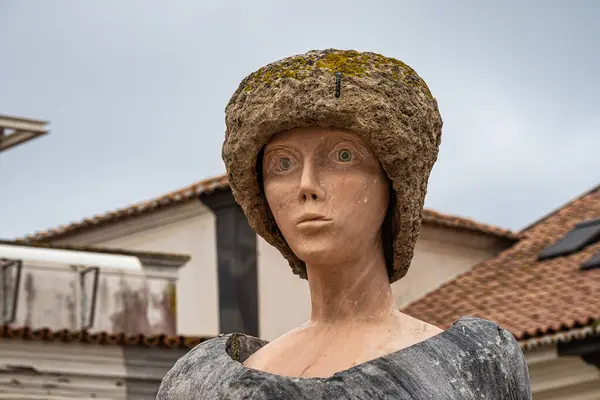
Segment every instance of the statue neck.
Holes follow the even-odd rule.
[[[311,315],[311,323],[334,325],[343,324],[378,323],[389,317],[397,310],[389,281],[383,250],[380,246],[376,246],[373,250],[358,257],[335,265],[307,265],[307,271],[310,289],[312,310]]]

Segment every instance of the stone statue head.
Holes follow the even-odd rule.
[[[226,108],[226,136],[222,152],[233,194],[254,230],[283,254],[296,274],[306,279],[306,263],[340,262],[370,245],[383,246],[390,283],[402,278],[410,265],[420,227],[422,211],[430,172],[437,157],[441,136],[442,122],[436,102],[424,81],[407,64],[377,54],[335,50],[313,51],[274,62],[251,74],[242,81]]]

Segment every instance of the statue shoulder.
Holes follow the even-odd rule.
[[[491,357],[497,361],[498,369],[503,372],[502,376],[506,377],[506,383],[510,388],[509,393],[515,394],[511,399],[520,400],[531,399],[530,384],[530,380],[526,358],[516,338],[507,330],[495,323],[485,319],[473,317],[463,317],[455,323],[453,327],[459,335],[463,334],[464,340],[471,341],[471,346],[473,351],[478,353],[482,357]],[[470,347],[466,343],[464,347]]]
[[[219,372],[226,368],[227,360],[223,357],[227,355],[225,349],[229,335],[224,335],[201,343],[177,360],[176,362],[163,378],[157,394],[157,400],[166,400],[187,399],[204,398],[202,394],[208,390],[214,385],[215,380],[224,378]]]

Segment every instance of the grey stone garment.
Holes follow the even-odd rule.
[[[205,342],[197,346],[179,360],[163,379],[157,396],[157,400],[230,399],[410,399],[461,400],[481,399],[492,400],[531,400],[529,375],[525,358],[515,338],[508,332],[490,321],[471,317],[463,317],[447,330],[431,338],[385,356],[360,364],[339,372],[328,378],[298,378],[282,376],[247,368],[241,362],[267,343],[259,339],[238,334],[225,335]]]

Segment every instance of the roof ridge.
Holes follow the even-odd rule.
[[[558,207],[552,210],[538,219],[516,232],[521,235],[533,228],[540,223],[545,221],[567,207],[578,201],[583,199],[599,190],[600,190],[600,183],[598,185],[572,198]]]
[[[456,219],[465,222],[472,223],[474,228],[476,224],[480,226],[485,226],[489,233],[494,233],[500,236],[504,236],[511,239],[518,240],[520,236],[518,232],[492,224],[480,222],[468,217],[456,214],[450,214],[441,212],[431,208],[423,208],[423,218],[430,218],[437,217],[448,221],[452,219]]]
[[[141,333],[132,334],[125,332],[112,332],[102,331],[92,332],[85,330],[78,330],[60,329],[54,330],[47,327],[33,328],[26,326],[15,327],[8,325],[0,325],[0,340],[9,339],[17,339],[60,342],[108,345],[129,346],[135,346],[151,348],[161,347],[162,348],[185,348],[189,349],[194,347],[198,344],[212,338],[214,336],[193,336],[177,334],[171,335],[164,333],[151,334]]]
[[[18,241],[35,242],[49,240],[64,235],[77,229],[108,222],[123,217],[127,217],[137,215],[175,203],[183,202],[192,198],[197,195],[208,193],[228,187],[228,183],[226,175],[220,175],[195,182],[182,188],[174,190],[162,195],[156,196],[102,213],[96,214],[76,221],[33,233],[16,239]]]

